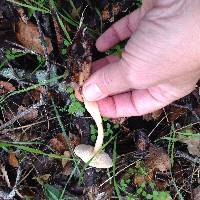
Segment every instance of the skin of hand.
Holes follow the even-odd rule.
[[[113,118],[119,117],[138,116],[155,111],[188,94],[194,89],[200,77],[200,0],[143,0],[143,5],[129,15],[123,18],[111,26],[108,30],[104,32],[96,42],[96,46],[99,51],[105,51],[121,41],[129,38],[121,58],[110,56],[104,58],[93,63],[93,68],[94,72],[84,85],[82,91],[85,98],[90,101],[98,101],[99,108],[102,115]]]

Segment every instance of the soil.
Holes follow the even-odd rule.
[[[113,159],[114,167],[108,170],[92,168],[87,166],[73,154],[73,149],[80,143],[94,145],[96,131],[94,122],[85,110],[84,105],[75,98],[74,91],[79,83],[80,75],[91,62],[110,54],[117,53],[115,48],[105,53],[98,52],[95,47],[95,42],[99,35],[119,19],[140,7],[139,1],[123,0],[124,1],[114,0],[92,1],[88,0],[56,1],[55,5],[43,0],[34,1],[15,1],[19,4],[9,2],[5,0],[0,0],[0,109],[0,199],[63,199],[130,199],[147,199],[147,193],[149,199],[195,199],[199,194],[200,137],[200,98],[198,88],[189,95],[158,111],[144,116],[119,119],[104,119],[104,128],[106,132],[105,142],[105,150]],[[42,9],[39,11],[30,10],[30,6]],[[153,194],[157,193],[166,197],[157,196],[153,198]],[[191,148],[187,147],[193,140]],[[124,43],[119,45],[123,49]]]

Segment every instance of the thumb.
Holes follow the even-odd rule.
[[[126,65],[125,61],[122,59],[116,62],[113,62],[100,69],[94,73],[84,85],[82,91],[85,98],[89,101],[96,101],[111,95],[124,92],[130,90],[132,87],[131,80],[130,82],[128,78],[127,80],[127,74],[129,70]]]

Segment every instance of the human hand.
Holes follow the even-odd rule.
[[[159,109],[188,94],[194,89],[197,82],[200,77],[200,0],[170,0],[166,1],[160,0],[144,0],[142,7],[115,23],[97,40],[96,44],[98,51],[105,51],[120,41],[130,37],[122,55],[122,59],[112,56],[110,56],[97,61],[93,64],[96,71],[90,77],[83,87],[83,94],[86,99],[90,101],[98,101],[99,107],[102,115],[109,117],[139,116]]]

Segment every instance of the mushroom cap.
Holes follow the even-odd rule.
[[[85,163],[89,162],[88,165],[92,167],[99,168],[108,168],[112,167],[112,160],[109,156],[108,154],[103,151],[99,151],[95,156],[94,147],[90,145],[81,144],[81,145],[76,146],[76,149],[75,147],[74,151],[76,155],[77,156],[82,159]]]

